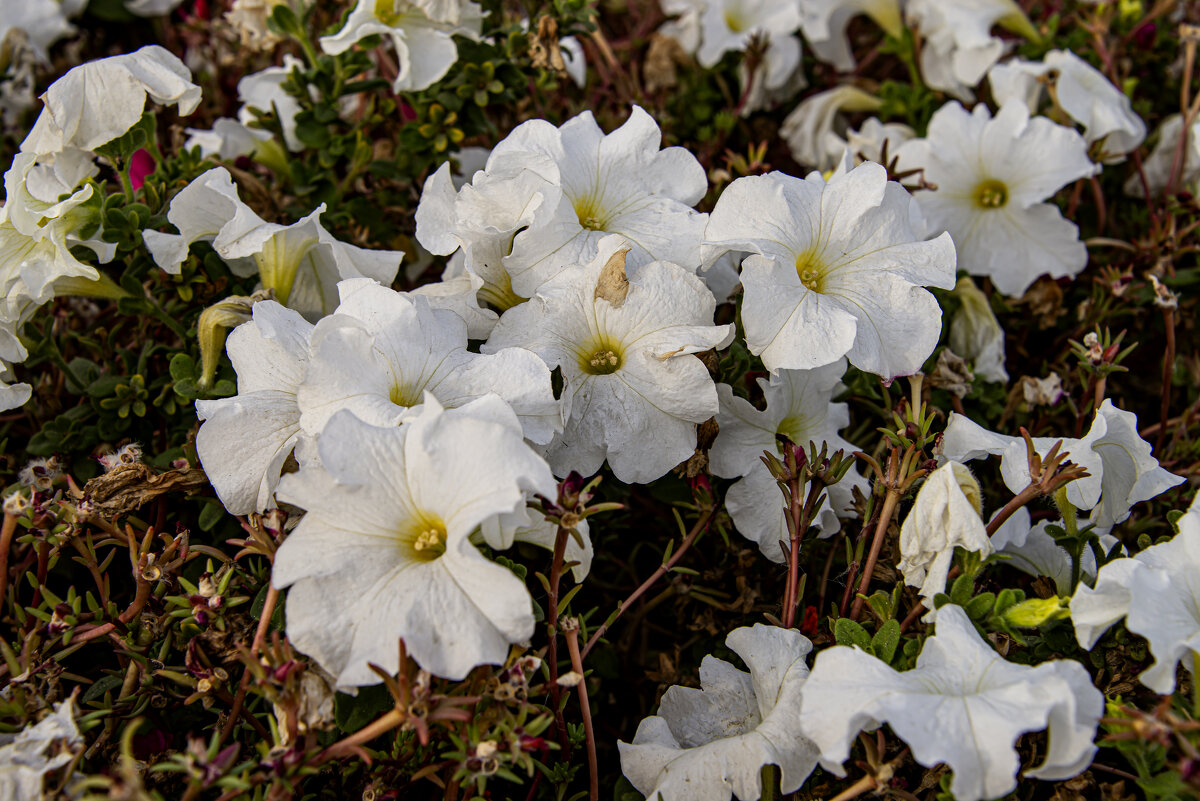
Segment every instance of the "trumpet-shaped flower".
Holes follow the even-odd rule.
[[[564,384],[562,398],[565,429],[551,444],[547,458],[559,476],[574,470],[588,476],[606,460],[621,481],[640,483],[655,480],[695,452],[697,424],[718,413],[716,389],[705,365],[691,354],[726,345],[733,337],[733,327],[712,325],[715,300],[701,280],[678,265],[654,261],[626,274],[624,260],[630,245],[616,235],[601,240],[598,255],[588,265],[568,267],[541,286],[533,299],[504,313],[482,351],[490,354],[515,345],[535,351],[550,367],[560,367]]]
[[[345,52],[357,42],[371,35],[385,35],[392,40],[399,68],[392,89],[397,92],[423,90],[441,79],[459,58],[453,38],[456,34],[478,40],[483,19],[481,6],[470,0],[438,0],[434,2],[414,2],[410,0],[359,0],[338,33],[320,38],[320,45],[325,54],[336,55]]]
[[[1077,509],[1092,510],[1091,521],[1104,532],[1127,518],[1133,505],[1156,496],[1185,480],[1162,468],[1151,454],[1151,446],[1138,435],[1136,414],[1118,409],[1107,398],[1099,409],[1087,434],[1081,439],[1046,437],[1032,439],[1035,450],[1044,457],[1057,442],[1062,442],[1060,452],[1069,454],[1070,461],[1086,469],[1089,475],[1065,485],[1066,499]],[[990,455],[1002,456],[1001,475],[1007,487],[1014,493],[1022,491],[1030,482],[1026,445],[1021,438],[1002,435],[986,430],[963,415],[952,412],[942,441],[941,454],[945,459],[964,462]]]
[[[890,36],[899,38],[904,31],[899,0],[800,0],[803,14],[803,32],[817,58],[821,61],[831,64],[840,72],[852,71],[856,65],[846,29],[854,17],[865,14]]]
[[[1047,780],[1067,779],[1086,769],[1096,750],[1093,740],[1105,701],[1080,663],[1056,659],[1034,667],[1007,662],[981,637],[962,607],[947,604],[939,608],[935,636],[927,639],[914,669],[899,673],[877,658],[853,647],[835,646],[819,653],[807,682],[801,690],[801,730],[819,746],[823,764],[839,775],[859,730],[872,730],[884,723],[910,747],[914,760],[927,768],[943,762],[954,772],[950,790],[958,801],[976,801],[1004,796],[1016,787],[1020,764],[1015,744],[1020,734],[1047,729],[1049,740],[1044,762],[1024,776]]]
[[[901,170],[920,169],[935,188],[915,192],[915,197],[932,229],[945,229],[953,236],[961,268],[974,275],[990,277],[995,286],[1006,295],[1019,296],[1043,273],[1054,278],[1077,275],[1087,264],[1088,256],[1075,224],[1064,219],[1056,206],[1045,201],[1066,184],[1095,174],[1101,169],[1088,158],[1086,141],[1074,130],[1040,117],[1031,118],[1024,103],[1011,98],[994,118],[982,103],[969,113],[953,100],[933,115],[926,138],[906,142],[898,152]]]
[[[973,99],[973,89],[1007,49],[1004,41],[990,34],[991,27],[998,24],[1035,41],[1038,37],[1037,32],[1014,0],[911,0],[906,7],[906,13],[923,38],[920,62],[922,77],[929,87],[944,91],[965,102]]]
[[[237,327],[227,338],[226,351],[238,376],[238,394],[230,398],[196,402],[197,415],[203,422],[196,437],[196,450],[200,461],[221,502],[231,514],[242,515],[275,507],[274,494],[282,470],[302,436],[297,393],[307,371],[313,327],[296,312],[271,301],[254,303],[252,320]]]
[[[765,89],[776,89],[784,86],[799,67],[801,59],[801,43],[796,34],[802,22],[800,0],[704,0],[694,2],[698,8],[701,38],[697,54],[698,62],[705,68],[715,67],[726,52],[744,52],[755,35],[765,39],[767,46],[756,80],[762,81]]]
[[[956,547],[987,556],[995,550],[981,518],[982,500],[978,483],[964,465],[950,460],[928,476],[918,493],[912,508],[902,524],[899,543],[901,559],[897,566],[908,585],[919,587],[920,596],[928,609],[933,610],[933,597],[944,590]]]
[[[712,473],[723,478],[741,478],[728,491],[725,504],[739,533],[758,544],[763,554],[773,561],[782,562],[784,557],[780,542],[790,539],[783,499],[773,476],[760,458],[764,451],[778,452],[778,434],[807,450],[811,441],[819,449],[825,444],[830,454],[841,449],[847,456],[857,449],[837,433],[849,423],[848,405],[832,402],[832,397],[842,388],[840,380],[847,366],[844,359],[814,370],[782,370],[768,380],[757,379],[767,404],[761,412],[744,399],[734,395],[731,387],[723,383],[716,386],[721,405],[717,418],[719,433],[708,454]],[[866,483],[853,467],[850,473],[827,490],[827,497],[815,513],[812,525],[826,537],[840,530],[839,516],[848,516],[854,484],[865,490]]]
[[[442,255],[454,254],[463,272],[477,282],[477,298],[503,311],[527,299],[515,293],[504,260],[510,255],[515,234],[532,224],[536,211],[547,202],[557,203],[558,168],[549,158],[517,151],[511,154],[489,155],[484,169],[475,173],[470,183],[456,188],[449,161],[445,163],[426,180],[415,216],[417,240],[431,253]]]
[[[543,197],[527,228],[517,233],[503,262],[515,293],[527,297],[565,266],[587,263],[595,257],[600,240],[610,234],[619,234],[629,240],[629,269],[660,259],[694,270],[700,265],[699,242],[707,217],[691,208],[703,197],[708,185],[703,168],[691,153],[677,146],[660,150],[661,132],[651,115],[635,105],[627,122],[606,136],[588,111],[557,128],[542,119],[522,123],[494,149],[488,163],[510,158],[516,153],[556,171],[551,185],[541,190]]]
[[[996,104],[1003,105],[1012,96],[1026,103],[1031,112],[1036,112],[1047,80],[1053,81],[1056,102],[1073,121],[1084,127],[1084,138],[1089,145],[1099,144],[1099,159],[1110,164],[1119,163],[1147,137],[1145,122],[1133,111],[1129,98],[1115,86],[1098,70],[1069,50],[1055,50],[1048,52],[1041,63],[1018,60],[996,65],[989,73],[988,78]]]
[[[15,734],[0,734],[0,797],[9,801],[38,801],[46,797],[43,791],[44,776],[72,762],[83,741],[74,719],[74,700],[70,697],[55,706],[52,713],[37,723]]]
[[[956,255],[949,234],[923,242],[913,229],[912,197],[897,183],[888,181],[885,168],[873,162],[850,169],[841,168],[828,182],[816,172],[804,180],[778,173],[737,179],[721,194],[704,235],[708,263],[729,250],[753,253],[741,264],[745,295],[742,316],[750,351],[761,356],[768,370],[820,367],[846,356],[853,365],[887,378],[916,372],[933,351],[940,333],[941,312],[935,299],[923,286],[953,287]]]
[[[363,421],[380,426],[395,426],[411,415],[410,407],[418,406],[428,392],[445,408],[455,408],[493,392],[510,404],[522,423],[527,438],[544,445],[562,428],[561,411],[552,391],[550,370],[537,354],[520,347],[506,348],[485,356],[467,351],[467,325],[452,311],[433,309],[425,297],[394,292],[365,278],[338,284],[341,302],[334,314],[319,321],[314,332],[308,373],[298,392],[302,429],[316,437],[336,413],[347,408]]]
[[[443,410],[432,396],[426,396],[421,412],[398,428],[371,427],[346,410],[331,418],[318,444],[321,467],[310,466],[282,478],[279,497],[308,511],[276,554],[271,582],[279,589],[290,587],[286,603],[287,635],[296,648],[311,656],[344,687],[378,682],[369,662],[393,674],[398,668],[398,637],[419,665],[437,676],[460,680],[478,664],[503,662],[512,643],[528,639],[534,632],[533,602],[523,582],[508,569],[485,559],[470,541],[471,533],[493,516],[511,514],[524,504],[526,490],[552,496],[556,484],[545,462],[524,443],[520,425],[510,408],[493,394],[452,410]]]
[[[1181,663],[1196,675],[1197,655],[1200,651],[1200,507],[1194,497],[1191,507],[1177,522],[1178,532],[1170,541],[1149,547],[1130,558],[1114,559],[1100,568],[1093,589],[1081,583],[1071,600],[1070,607],[1077,638],[1082,647],[1090,649],[1108,628],[1124,616],[1127,630],[1146,638],[1155,662],[1138,677],[1144,685],[1161,694],[1170,694],[1175,688],[1177,666]]]
[[[264,287],[272,289],[280,302],[312,319],[330,313],[336,304],[336,286],[339,280],[362,277],[389,284],[396,276],[403,253],[396,251],[367,250],[343,243],[330,235],[318,221],[325,204],[300,221],[289,226],[265,222],[241,200],[227,170],[221,166],[205,172],[172,198],[167,217],[180,233],[143,232],[145,244],[158,265],[168,273],[178,274],[193,242],[208,241],[237,276],[259,275]]]
[[[805,659],[813,645],[795,630],[757,624],[732,631],[725,642],[749,667],[749,674],[716,657],[706,656],[700,666],[701,689],[673,686],[663,695],[658,715],[643,719],[631,743],[618,742],[623,773],[649,801],[728,801],[734,795],[743,800],[762,796],[761,771],[766,764],[780,767],[782,792],[791,793],[798,790],[817,764],[816,750],[801,727],[799,697],[809,672]]]
[[[191,114],[200,102],[201,88],[191,81],[191,73],[179,58],[158,45],[149,45],[134,52],[88,62],[72,69],[52,84],[42,96],[44,107],[32,130],[21,146],[21,151],[42,154],[55,153],[72,148],[91,151],[124,134],[138,122],[142,115],[147,97],[163,105],[177,105],[180,115]]]

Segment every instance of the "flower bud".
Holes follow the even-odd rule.
[[[1069,609],[1063,604],[1064,599],[1056,596],[1045,599],[1030,599],[1019,603],[1007,609],[1002,616],[1005,622],[1013,626],[1028,628],[1036,627],[1051,621],[1065,618],[1069,616]]]
[[[1005,354],[1005,341],[1004,332],[993,312],[986,296],[969,277],[963,276],[956,285],[954,294],[961,304],[950,325],[950,347],[955,353],[973,364],[975,374],[986,381],[1007,383],[1008,375],[1004,368]]]

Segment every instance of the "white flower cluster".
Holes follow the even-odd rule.
[[[112,259],[115,247],[100,238],[97,194],[89,180],[99,172],[93,151],[129,131],[140,120],[147,100],[177,106],[180,114],[190,114],[200,101],[200,88],[190,81],[190,72],[178,58],[159,46],[147,46],[133,53],[89,62],[73,69],[52,84],[42,96],[44,108],[4,177],[6,200],[0,211],[0,286],[5,294],[0,304],[0,411],[17,407],[28,401],[32,388],[27,384],[10,384],[10,363],[22,361],[29,355],[19,333],[35,309],[57,295],[72,294],[114,297],[123,292],[90,264],[79,261],[70,249],[75,246],[87,247],[101,263]]]

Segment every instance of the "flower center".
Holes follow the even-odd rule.
[[[589,195],[575,200],[573,204],[580,225],[585,229],[595,231],[605,231],[610,221],[602,208],[595,198]]]
[[[422,516],[413,522],[400,537],[403,544],[408,546],[409,554],[412,559],[425,562],[433,561],[443,555],[446,550],[447,533],[444,525],[439,518]]]
[[[743,32],[747,26],[746,21],[740,9],[736,8],[730,8],[725,10],[723,17],[725,23],[731,32],[738,33]]]
[[[607,375],[616,372],[622,366],[622,359],[616,352],[610,349],[603,349],[594,352],[586,357],[586,365],[580,365],[585,372],[595,375]]]
[[[811,291],[819,293],[824,292],[825,276],[825,266],[813,250],[808,250],[798,255],[795,264],[797,273],[802,284]]]
[[[417,405],[421,402],[423,387],[413,387],[407,386],[400,380],[396,378],[389,391],[388,396],[390,401],[397,406],[407,408]]]
[[[980,183],[975,190],[974,198],[977,206],[986,209],[993,209],[1003,207],[1008,202],[1008,189],[1004,183],[994,179],[990,179]]]
[[[401,20],[404,14],[406,3],[402,0],[376,0],[374,10],[374,14],[377,19],[384,24],[390,27],[397,27]]]

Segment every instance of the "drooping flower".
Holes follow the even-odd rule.
[[[901,559],[897,566],[908,585],[918,587],[922,599],[928,609],[933,610],[933,597],[944,591],[956,548],[988,556],[994,549],[981,517],[982,499],[978,483],[964,465],[951,461],[933,471],[925,480],[918,493],[912,508],[902,524],[899,543]]]
[[[840,112],[876,111],[882,106],[882,99],[852,85],[846,84],[807,97],[786,117],[780,129],[780,134],[787,143],[793,156],[801,165],[823,171],[831,169],[839,163],[848,142],[835,128]]]
[[[375,683],[379,680],[367,665],[373,663],[392,673],[398,669],[398,637],[419,665],[437,676],[460,680],[477,664],[504,662],[511,644],[529,638],[534,630],[533,603],[523,582],[506,568],[485,559],[470,541],[471,533],[491,517],[512,513],[524,503],[526,490],[552,496],[556,484],[545,462],[524,443],[521,427],[511,409],[493,394],[446,411],[428,395],[419,414],[394,429],[371,426],[345,410],[331,418],[319,442],[320,467],[310,466],[283,477],[279,498],[308,510],[276,554],[271,582],[278,588],[289,588],[286,606],[287,634],[296,648],[312,657],[344,687]]]
[[[923,242],[912,228],[912,197],[897,183],[888,181],[885,168],[872,162],[849,169],[841,168],[828,182],[816,172],[803,180],[777,172],[737,179],[721,194],[705,232],[706,262],[732,250],[753,253],[742,262],[742,281],[745,291],[742,315],[750,351],[761,356],[768,370],[820,367],[847,356],[851,364],[886,378],[916,372],[935,347],[940,333],[940,310],[934,297],[922,286],[953,287],[955,267],[954,246],[948,234]]]
[[[164,105],[176,105],[180,115],[186,116],[196,109],[201,97],[200,87],[191,82],[191,72],[179,58],[158,45],[148,45],[134,52],[88,62],[75,67],[53,83],[42,96],[44,108],[30,133],[21,145],[21,151],[39,154],[57,153],[70,148],[91,151],[124,134],[140,120],[147,98]]]
[[[456,35],[478,40],[483,16],[482,7],[470,0],[447,0],[443,2],[422,2],[410,0],[359,0],[338,33],[320,38],[321,50],[330,55],[339,55],[367,36],[382,35],[389,37],[396,52],[398,71],[393,83],[394,92],[423,90],[441,79],[458,59],[457,47],[452,37]]]
[[[1086,435],[1080,439],[1051,437],[1032,438],[1035,450],[1044,457],[1057,442],[1062,442],[1060,452],[1069,454],[1070,461],[1086,469],[1090,475],[1068,483],[1064,488],[1066,499],[1078,510],[1092,510],[1091,521],[1103,532],[1127,518],[1134,504],[1153,498],[1184,480],[1162,468],[1151,454],[1151,446],[1138,434],[1136,414],[1118,409],[1107,398],[1098,410]],[[1000,472],[1006,486],[1014,493],[1022,491],[1030,482],[1026,446],[1022,438],[1002,435],[986,430],[963,415],[952,412],[941,445],[941,455],[946,459],[964,462],[990,455],[1002,456]]]
[[[74,278],[96,281],[100,276],[94,266],[79,261],[69,250],[76,245],[88,246],[103,262],[112,259],[115,247],[94,237],[85,240],[79,235],[98,221],[98,210],[90,202],[95,192],[90,184],[77,189],[80,183],[97,172],[88,155],[77,150],[44,160],[32,153],[18,153],[4,177],[6,201],[0,208],[0,291],[10,303],[25,298],[39,305],[53,297],[53,283],[59,279]]]
[[[216,167],[202,174],[173,198],[166,217],[180,231],[178,235],[145,230],[143,240],[158,265],[168,273],[178,274],[193,242],[208,241],[236,275],[244,277],[258,274],[265,288],[273,289],[279,302],[313,319],[330,313],[336,304],[336,285],[340,280],[362,277],[389,284],[396,276],[403,253],[396,251],[368,250],[341,242],[328,233],[318,220],[325,209],[324,203],[305,218],[289,226],[265,222],[241,200],[226,168]]]
[[[672,686],[663,696],[658,715],[643,719],[631,743],[618,742],[622,771],[634,786],[651,801],[728,801],[734,794],[740,799],[754,799],[762,796],[761,772],[765,765],[777,765],[781,771],[781,788],[784,793],[796,792],[815,767],[818,754],[799,724],[801,691],[810,672],[804,660],[813,647],[809,640],[795,630],[757,624],[732,631],[725,644],[747,663],[749,674],[714,656],[706,656],[700,666],[701,689]]]
[[[1044,760],[1037,768],[1025,771],[1024,776],[1046,780],[1068,779],[1088,767],[1097,747],[1092,743],[1105,700],[1081,664],[1068,660],[1053,660],[1034,667],[1007,662],[981,637],[962,608],[948,603],[938,610],[935,636],[926,640],[914,669],[899,673],[879,659],[855,647],[837,646],[821,651],[801,692],[801,728],[819,747],[823,765],[839,775],[858,732],[872,730],[885,723],[908,745],[915,761],[928,768],[945,762],[954,773],[950,790],[958,801],[976,801],[1004,796],[1016,787],[1020,759],[1014,746],[1020,734],[1047,729],[1049,740]]]
[[[38,801],[46,797],[43,790],[44,776],[65,766],[73,760],[83,741],[74,718],[74,699],[70,697],[55,705],[53,712],[37,723],[15,734],[0,734],[0,797],[10,801]]]
[[[1144,198],[1148,192],[1151,197],[1161,195],[1169,186],[1181,137],[1185,135],[1182,115],[1174,114],[1163,120],[1156,132],[1154,148],[1143,163],[1143,169],[1128,178],[1123,188],[1126,194],[1133,197]],[[1183,147],[1183,155],[1176,183],[1177,188],[1193,187],[1200,178],[1200,118],[1198,118],[1186,132],[1187,139]]]
[[[960,267],[973,275],[990,277],[995,286],[1006,295],[1019,296],[1043,273],[1053,278],[1077,275],[1087,264],[1088,256],[1075,224],[1064,219],[1056,206],[1045,201],[1066,184],[1095,174],[1101,169],[1088,158],[1086,142],[1076,131],[1041,117],[1030,118],[1026,105],[1011,98],[994,118],[982,103],[969,113],[953,100],[933,115],[926,138],[909,141],[898,150],[900,170],[922,169],[926,180],[938,188],[915,191],[915,197],[933,230],[944,229],[954,237]]]
[[[1001,106],[1012,96],[1026,103],[1031,112],[1037,112],[1046,82],[1053,83],[1055,103],[1074,121],[1084,127],[1084,137],[1089,146],[1099,144],[1098,159],[1109,164],[1119,163],[1146,138],[1146,125],[1133,110],[1129,98],[1115,86],[1098,70],[1069,50],[1052,50],[1039,62],[1030,62],[1019,59],[997,65],[989,71],[988,80],[996,103]]]
[[[606,459],[617,477],[624,482],[645,483],[658,478],[695,452],[696,424],[712,417],[719,410],[716,389],[705,365],[692,354],[729,344],[734,327],[712,325],[715,300],[701,280],[683,268],[666,262],[653,262],[626,273],[625,257],[631,246],[620,236],[609,236],[600,241],[597,255],[588,265],[567,267],[542,285],[532,299],[505,312],[481,352],[493,353],[512,346],[529,348],[549,365],[560,368],[564,384],[562,398],[565,429],[551,444],[547,458],[559,476],[574,471],[591,476]]]
[[[1146,638],[1155,663],[1138,677],[1143,684],[1159,694],[1170,694],[1175,690],[1177,666],[1181,664],[1196,674],[1196,654],[1200,652],[1200,506],[1194,497],[1191,507],[1177,522],[1178,532],[1170,541],[1149,547],[1130,558],[1114,559],[1100,568],[1093,589],[1081,583],[1070,602],[1071,615],[1079,645],[1090,650],[1107,629],[1124,616],[1127,630]]]
[[[313,327],[296,312],[271,301],[262,301],[253,305],[253,320],[239,326],[227,337],[226,351],[238,376],[238,393],[235,397],[196,402],[197,417],[203,421],[195,440],[198,458],[223,505],[230,514],[243,515],[275,507],[274,495],[282,469],[301,439],[300,412],[296,397],[307,370]]]
[[[312,349],[307,375],[298,392],[302,429],[316,437],[335,413],[347,408],[363,421],[378,426],[394,426],[411,416],[428,392],[445,408],[456,408],[491,392],[498,395],[513,407],[529,440],[546,445],[562,427],[562,413],[552,391],[550,370],[538,355],[521,347],[506,348],[484,355],[467,351],[467,324],[452,311],[432,309],[426,297],[395,292],[365,278],[338,284],[341,301],[334,314],[319,321],[312,337]]]
[[[910,0],[906,6],[906,14],[923,38],[920,53],[921,72],[925,83],[931,88],[942,90],[965,102],[973,100],[973,89],[1006,51],[1006,43],[990,33],[993,26],[998,24],[1032,40],[1039,38],[1036,30],[1015,0]]]
[[[707,178],[701,165],[686,149],[675,147],[661,149],[661,130],[650,115],[635,105],[627,122],[606,136],[588,111],[556,128],[544,120],[531,120],[519,126],[494,148],[485,173],[491,173],[493,163],[502,163],[515,172],[516,179],[531,182],[529,199],[542,198],[527,227],[516,235],[502,262],[516,294],[526,298],[565,266],[587,263],[595,257],[599,241],[608,234],[620,234],[630,242],[629,269],[662,259],[694,271],[700,265],[699,244],[706,217],[692,208],[707,190]],[[538,187],[521,167],[529,163],[549,184]],[[516,209],[526,208],[526,202],[514,204]]]
[[[970,278],[965,276],[957,282],[954,292],[961,304],[950,325],[950,347],[956,354],[971,362],[973,373],[987,381],[1006,383],[1009,377],[1005,369],[1005,335],[992,309],[987,297]]]
[[[810,442],[827,446],[829,455],[841,449],[847,457],[857,449],[837,433],[849,423],[848,405],[832,402],[832,397],[842,388],[840,380],[847,367],[844,359],[814,370],[782,370],[768,380],[757,379],[767,405],[762,412],[745,400],[734,395],[730,385],[717,384],[720,408],[717,418],[719,433],[708,454],[712,473],[723,478],[740,478],[726,494],[726,506],[739,533],[758,544],[765,557],[780,563],[784,558],[780,542],[790,539],[782,496],[775,480],[760,458],[764,451],[778,452],[777,435],[784,435],[795,444],[807,450]],[[854,468],[838,483],[827,489],[827,498],[817,510],[811,523],[824,536],[831,536],[840,529],[840,517],[849,515],[853,486],[866,487],[865,481]]]
[[[861,14],[867,15],[890,36],[899,38],[904,31],[899,0],[800,0],[803,14],[803,32],[817,58],[822,61],[831,64],[840,72],[852,71],[856,64],[846,30],[852,19]]]

